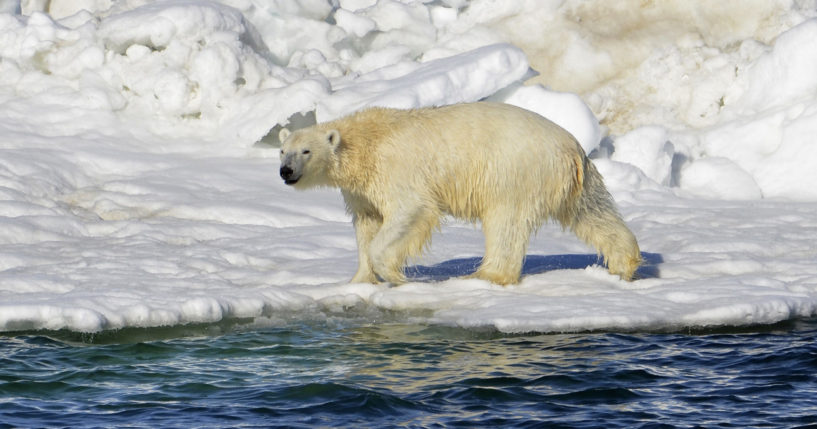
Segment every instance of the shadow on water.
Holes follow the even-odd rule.
[[[527,255],[522,270],[522,276],[539,274],[551,271],[569,269],[583,269],[596,265],[604,265],[602,260],[597,254],[568,254],[564,255]],[[453,278],[467,276],[474,273],[481,262],[481,258],[472,257],[448,260],[432,266],[419,265],[407,267],[405,272],[409,279],[416,281],[441,281]],[[662,254],[642,252],[643,263],[636,273],[636,279],[660,278],[659,265],[664,262]]]

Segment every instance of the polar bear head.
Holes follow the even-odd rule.
[[[326,130],[315,127],[311,127],[293,132],[285,128],[280,131],[279,136],[282,146],[280,155],[281,161],[280,175],[286,184],[302,189],[319,186],[329,186],[329,170],[334,166],[335,154],[341,141],[340,132],[334,129]]]

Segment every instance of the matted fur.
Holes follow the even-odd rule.
[[[407,258],[421,254],[443,215],[481,222],[487,251],[475,276],[499,284],[515,283],[519,281],[530,235],[547,220],[553,219],[570,229],[604,256],[610,271],[629,281],[641,261],[637,240],[623,222],[599,174],[575,139],[561,127],[534,113],[510,105],[481,102],[410,110],[371,108],[340,119],[293,132],[282,130],[282,175],[296,188],[327,186],[340,188],[355,226],[359,251],[359,268],[351,282],[376,282],[380,279],[394,283],[404,282],[403,267]]]

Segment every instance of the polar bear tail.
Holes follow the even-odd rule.
[[[602,176],[591,162],[583,155],[581,162],[577,162],[577,170],[578,192],[574,192],[575,197],[571,209],[572,214],[570,222],[565,222],[578,237],[592,246],[602,255],[609,271],[620,276],[624,280],[630,281],[642,261],[640,250],[635,236],[625,224],[620,215],[611,196],[604,185]]]

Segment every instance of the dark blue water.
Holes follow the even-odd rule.
[[[65,332],[8,334],[0,337],[0,427],[467,427],[482,426],[505,427],[817,427],[817,320],[803,320],[739,331],[707,331],[675,333],[591,333],[556,335],[508,336],[493,332],[394,323],[324,322],[295,321],[268,328],[219,325],[140,330],[134,329],[90,335]]]

